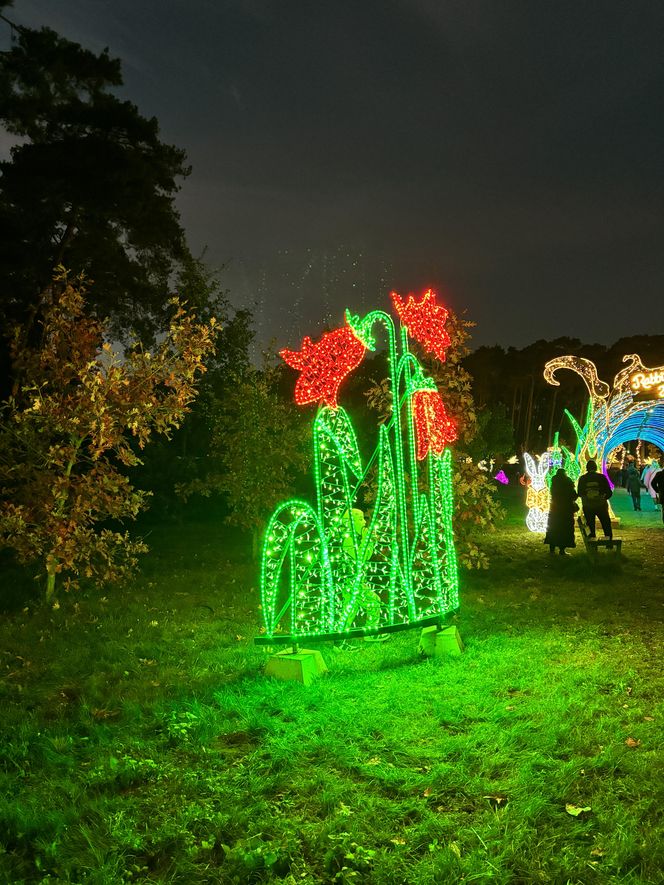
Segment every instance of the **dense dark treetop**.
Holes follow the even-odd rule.
[[[163,327],[167,298],[178,270],[192,263],[174,200],[179,180],[189,173],[184,151],[160,141],[157,119],[143,117],[133,103],[118,99],[110,90],[123,84],[119,60],[111,58],[106,50],[97,55],[45,28],[38,30],[19,28],[17,45],[0,57],[0,120],[17,139],[9,160],[0,164],[0,316],[6,330],[18,323],[36,324],[54,267],[61,264],[74,273],[82,272],[95,283],[90,291],[91,305],[97,314],[110,317],[115,334],[122,338],[135,331],[148,338]]]

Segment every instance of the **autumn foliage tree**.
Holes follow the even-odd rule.
[[[105,337],[105,326],[85,313],[86,284],[80,279],[70,281],[62,270],[50,289],[51,303],[44,307],[41,344],[28,348],[20,344],[25,340],[18,328],[12,353],[14,377],[21,379],[10,399],[3,404],[0,432],[0,546],[13,548],[22,563],[41,563],[41,574],[45,575],[47,599],[53,595],[58,577],[63,577],[65,589],[75,586],[81,576],[101,585],[125,577],[135,565],[137,555],[147,549],[143,542],[131,539],[128,532],[119,530],[118,521],[135,518],[146,505],[147,493],[134,489],[124,471],[140,463],[140,453],[154,434],[166,434],[179,425],[195,396],[197,379],[205,370],[204,359],[214,351],[215,322],[201,323],[174,298],[169,328],[161,343],[151,351],[135,344],[119,356]]]

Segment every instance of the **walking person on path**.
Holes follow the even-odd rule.
[[[586,465],[587,472],[579,478],[577,487],[578,494],[581,498],[584,517],[588,526],[590,538],[595,538],[595,518],[599,518],[605,538],[612,539],[612,529],[608,506],[608,501],[613,494],[607,478],[604,474],[598,472],[595,460],[589,460]]]
[[[549,544],[550,553],[555,554],[555,547],[559,548],[560,555],[566,555],[565,547],[575,547],[574,528],[574,515],[579,509],[575,501],[578,496],[573,482],[566,474],[564,468],[559,468],[552,480],[550,492],[551,494],[546,536],[545,534],[544,543]]]
[[[627,471],[627,476],[625,485],[632,498],[633,504],[633,509],[636,511],[641,511],[641,484],[639,472],[632,462]]]

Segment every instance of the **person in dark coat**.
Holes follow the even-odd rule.
[[[651,486],[656,492],[661,504],[662,518],[664,522],[664,470],[659,470],[651,480]]]
[[[595,518],[599,518],[605,537],[612,539],[612,528],[608,508],[608,501],[613,494],[608,480],[604,474],[598,472],[596,462],[589,459],[586,465],[587,472],[579,478],[577,487],[578,493],[581,498],[584,517],[588,526],[590,539],[595,537]]]
[[[632,498],[633,504],[634,511],[641,511],[641,485],[639,472],[633,463],[629,467],[627,471],[626,487]]]
[[[575,547],[574,528],[574,515],[579,509],[575,501],[578,496],[573,482],[566,474],[564,468],[559,468],[552,480],[550,492],[550,507],[548,516],[547,531],[543,542],[549,545],[551,555],[555,553],[555,547],[559,548],[560,555],[566,555],[565,547]]]

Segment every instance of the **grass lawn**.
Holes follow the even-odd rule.
[[[462,573],[462,608],[456,620],[467,649],[461,657],[425,661],[417,655],[417,633],[396,634],[387,643],[338,652],[322,645],[330,673],[309,688],[264,678],[265,651],[251,644],[257,629],[257,571],[245,558],[245,542],[212,522],[154,528],[141,574],[130,588],[61,598],[58,608],[16,604],[0,619],[0,882],[15,883],[326,883],[660,883],[664,880],[662,646],[664,611],[664,530],[659,513],[632,514],[621,491],[614,505],[622,517],[623,557],[602,550],[593,563],[580,546],[568,558],[550,557],[540,538],[525,531],[525,508],[509,501],[508,517],[489,541],[493,566],[485,573]],[[3,594],[10,599],[12,573],[5,570]]]

